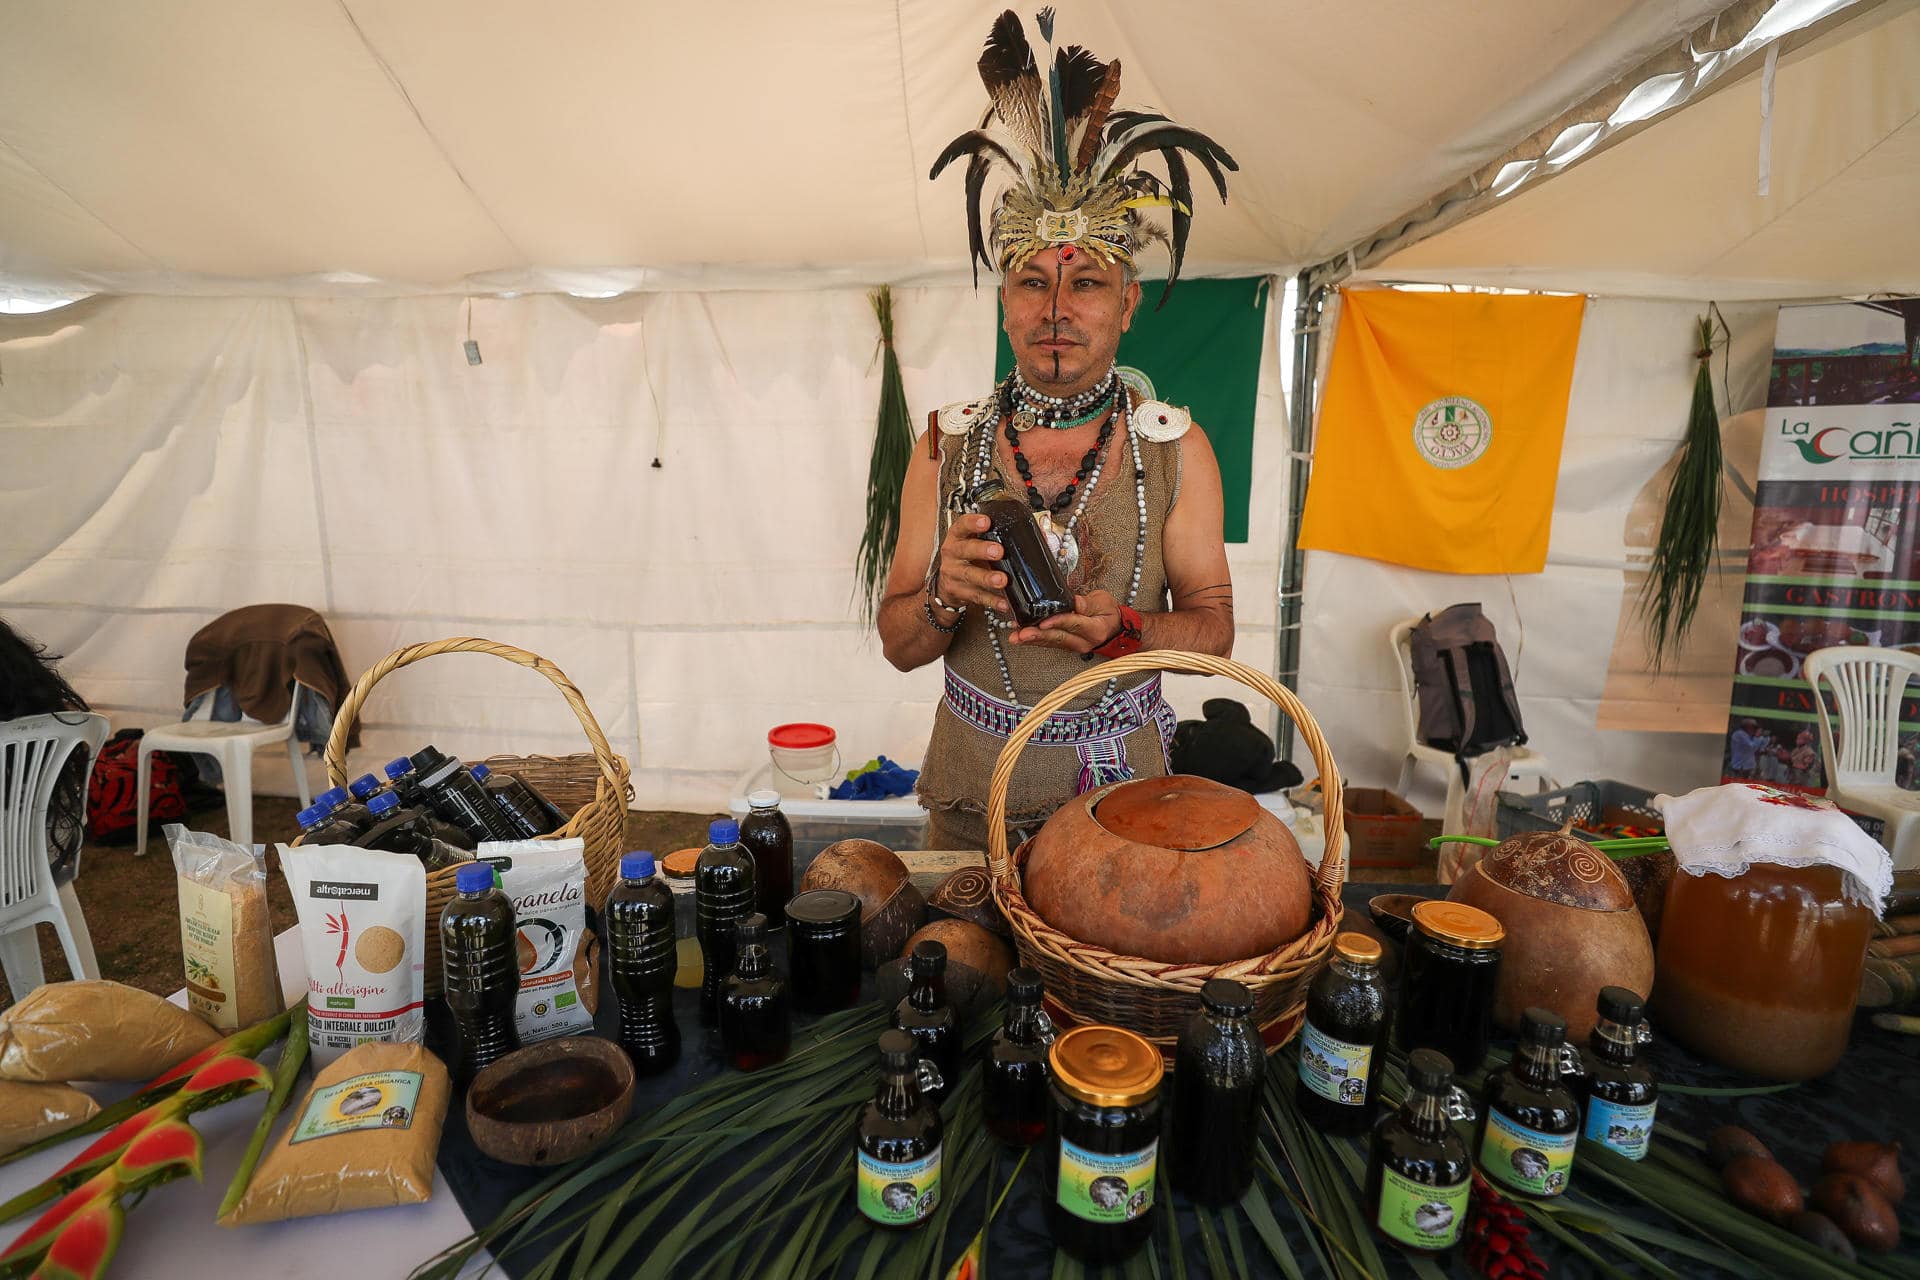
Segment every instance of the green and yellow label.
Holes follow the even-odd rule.
[[[1342,1105],[1363,1106],[1367,1100],[1372,1052],[1371,1046],[1353,1044],[1325,1035],[1309,1022],[1303,1022],[1298,1063],[1299,1079],[1314,1093],[1329,1101]]]
[[[385,1071],[356,1076],[313,1093],[289,1140],[290,1144],[361,1130],[379,1128],[410,1129],[423,1076],[417,1071]]]
[[[1091,1223],[1123,1223],[1146,1212],[1153,1204],[1157,1157],[1157,1140],[1136,1151],[1112,1155],[1091,1152],[1062,1139],[1057,1189],[1057,1204],[1070,1213]]]
[[[1378,1226],[1389,1238],[1415,1249],[1433,1251],[1449,1248],[1455,1243],[1467,1216],[1471,1183],[1470,1177],[1448,1185],[1423,1185],[1389,1168],[1384,1170],[1377,1219]]]
[[[1633,1160],[1642,1160],[1648,1152],[1657,1102],[1637,1105],[1613,1102],[1596,1096],[1589,1099],[1584,1136]]]
[[[1556,1136],[1522,1126],[1498,1111],[1490,1111],[1481,1145],[1478,1164],[1487,1175],[1506,1188],[1537,1197],[1557,1196],[1567,1191],[1578,1135],[1577,1130]]]
[[[941,1148],[936,1146],[929,1154],[915,1161],[900,1163],[884,1162],[863,1151],[858,1152],[857,1179],[857,1207],[870,1220],[884,1226],[910,1226],[924,1220],[938,1204],[941,1172]]]

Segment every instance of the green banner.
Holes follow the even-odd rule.
[[[1184,279],[1177,284],[1164,310],[1154,311],[1161,282],[1142,280],[1143,296],[1130,329],[1121,339],[1117,362],[1147,375],[1160,399],[1186,407],[1205,432],[1218,460],[1224,491],[1224,529],[1226,542],[1247,542],[1253,448],[1253,424],[1265,323],[1267,281],[1266,277],[1234,279]],[[1012,370],[1012,352],[1002,327],[997,337],[996,381]]]

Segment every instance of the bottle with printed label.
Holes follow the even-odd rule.
[[[780,808],[780,794],[774,790],[761,790],[748,795],[750,812],[740,825],[742,843],[747,847],[755,861],[758,910],[768,918],[769,929],[780,930],[786,926],[784,907],[793,894],[793,837],[790,823]]]
[[[1644,1003],[1639,995],[1621,986],[1602,987],[1597,1000],[1598,1020],[1589,1038],[1588,1070],[1582,1082],[1585,1107],[1584,1136],[1633,1160],[1644,1159],[1649,1146],[1659,1094],[1658,1079],[1648,1065],[1637,1060],[1644,1019]]]
[[[929,1092],[929,1099],[938,1107],[957,1085],[960,1066],[960,1031],[956,1012],[948,1002],[945,977],[948,954],[944,945],[928,938],[915,944],[908,963],[909,992],[897,1003],[892,1018],[893,1026],[910,1034],[920,1046],[920,1056],[931,1063],[941,1078]]]
[[[1308,1122],[1325,1133],[1347,1136],[1361,1135],[1371,1127],[1378,1110],[1373,1071],[1384,1050],[1389,1027],[1386,992],[1380,974],[1381,945],[1371,937],[1357,932],[1342,932],[1336,937],[1333,958],[1311,984],[1300,1035],[1296,1102]]]
[[[351,798],[346,788],[332,787],[316,796],[315,805],[324,804],[330,808],[332,820],[364,830],[371,825],[369,811],[364,804]]]
[[[440,920],[444,993],[458,1028],[459,1049],[452,1075],[464,1086],[481,1070],[520,1046],[515,1025],[515,1009],[519,988],[514,907],[495,883],[495,868],[483,862],[467,862],[456,871],[456,893],[443,912]]]
[[[1536,1198],[1558,1197],[1568,1190],[1580,1127],[1579,1102],[1561,1080],[1566,1023],[1552,1011],[1529,1007],[1524,1013],[1520,1037],[1511,1064],[1488,1077],[1478,1146],[1478,1166],[1502,1192]]]
[[[330,806],[317,799],[314,804],[298,812],[296,819],[301,828],[299,841],[302,846],[347,845],[354,844],[361,831],[351,824],[334,821]]]
[[[1111,1026],[1083,1025],[1058,1036],[1050,1050],[1052,1082],[1047,1136],[1041,1147],[1047,1219],[1056,1246],[1083,1262],[1101,1264],[1122,1261],[1137,1252],[1153,1231],[1161,1115],[1160,1091],[1164,1068],[1159,1050],[1135,1033]]]
[[[1363,1189],[1367,1218],[1381,1238],[1410,1254],[1439,1255],[1455,1245],[1468,1216],[1472,1173],[1468,1146],[1448,1122],[1455,1117],[1452,1062],[1436,1050],[1418,1049],[1408,1057],[1408,1093],[1400,1110],[1384,1119],[1373,1131]]]
[[[522,832],[464,766],[458,757],[447,756],[429,744],[413,755],[412,762],[417,775],[421,795],[438,815],[465,831],[476,841],[508,841],[524,838]]]
[[[773,967],[767,943],[767,919],[757,911],[738,922],[736,927],[737,969],[726,981],[721,1001],[720,1026],[723,1045],[732,1065],[740,1071],[754,1071],[785,1060],[791,1041],[791,1014],[788,984]]]
[[[1050,1071],[1047,1054],[1055,1034],[1050,1020],[1041,1007],[1043,988],[1039,972],[1022,966],[1009,972],[1007,979],[1006,1009],[1002,1028],[994,1035],[983,1064],[982,1113],[987,1130],[1003,1143],[1016,1148],[1031,1147],[1044,1136],[1049,1098]]]
[[[619,1004],[618,1040],[640,1075],[658,1074],[676,1063],[682,1046],[672,1007],[672,995],[677,968],[676,930],[671,890],[657,874],[652,853],[643,851],[622,855],[619,881],[609,894],[603,913],[608,938],[609,978]]]
[[[1253,1181],[1259,1128],[1260,1096],[1266,1065],[1265,1047],[1253,1019],[1254,999],[1250,989],[1237,981],[1215,978],[1202,985],[1200,1009],[1190,1016],[1178,1039],[1174,1073],[1168,1169],[1172,1186],[1199,1204],[1222,1205],[1240,1200]]]
[[[943,1128],[937,1108],[920,1089],[920,1050],[913,1037],[896,1028],[880,1034],[881,1075],[873,1100],[864,1106],[857,1125],[856,1204],[861,1213],[877,1226],[908,1230],[923,1223],[939,1203]]]
[[[703,960],[700,1014],[703,1025],[718,1026],[721,993],[726,979],[735,968],[735,929],[737,922],[753,912],[756,892],[752,857],[740,843],[738,824],[732,819],[717,819],[710,824],[708,845],[700,852],[695,869],[696,932]]]
[[[526,838],[532,838],[552,833],[565,824],[565,819],[554,806],[525,782],[509,775],[494,772],[485,763],[475,763],[468,771]]]

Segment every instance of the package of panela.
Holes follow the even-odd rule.
[[[0,1081],[0,1156],[7,1155],[42,1139],[64,1133],[94,1116],[100,1108],[91,1096],[66,1084]]]
[[[155,995],[110,980],[90,979],[45,984],[0,1014],[0,1079],[31,1082],[103,1081],[148,1081],[221,1039],[218,1032],[190,1012]]]
[[[297,912],[308,977],[310,1046],[316,1065],[325,1066],[350,1049],[370,1041],[420,1043],[424,1030],[426,875],[424,864],[414,856],[335,845],[296,848],[281,844],[282,863]]]
[[[226,1227],[427,1201],[431,1196],[436,1156],[450,1095],[448,1072],[439,1059],[422,1045],[376,1042],[363,1043],[321,1069],[294,1118],[255,1172],[237,1206],[217,1220]]]
[[[267,873],[263,851],[170,823],[164,828],[174,860],[181,919],[181,936],[189,1009],[219,1030],[232,1031],[255,1025],[279,1013],[284,1006],[266,889]]]
[[[496,867],[502,890],[514,906],[516,918],[516,947],[520,978],[515,1020],[519,1042],[525,1046],[561,1036],[591,1034],[596,1005],[597,943],[586,924],[584,841],[572,838],[554,841],[482,842],[476,856]]]

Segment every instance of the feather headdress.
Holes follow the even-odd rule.
[[[1156,113],[1114,110],[1121,74],[1120,61],[1103,62],[1079,44],[1054,51],[1044,76],[1018,16],[1008,9],[995,21],[977,66],[991,103],[979,126],[950,142],[931,168],[931,179],[960,157],[966,157],[965,190],[971,261],[994,268],[1015,272],[1046,248],[1072,244],[1104,263],[1130,262],[1146,241],[1166,235],[1140,218],[1139,209],[1157,206],[1171,209],[1170,269],[1159,303],[1163,306],[1180,272],[1192,219],[1192,189],[1187,153],[1197,159],[1211,178],[1223,203],[1227,197],[1225,171],[1238,171],[1232,156],[1209,138]],[[987,180],[996,164],[1013,176],[992,212],[990,237],[982,232],[982,206]],[[1150,153],[1158,154],[1166,171],[1164,179],[1135,165]],[[1038,16],[1039,28],[1051,51],[1054,10],[1046,8]]]

